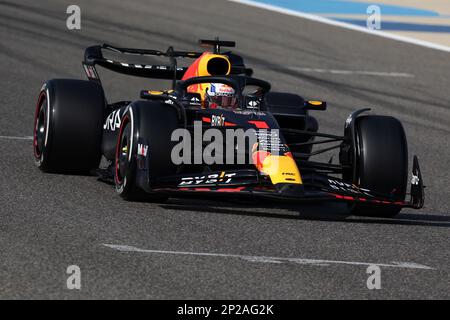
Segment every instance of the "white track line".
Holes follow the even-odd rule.
[[[272,11],[288,15],[302,18],[326,24],[348,29],[366,33],[403,42],[447,52],[450,52],[450,47],[430,42],[412,38],[394,34],[378,30],[372,30],[362,27],[343,22],[333,20],[320,16],[297,11],[283,8],[277,6],[266,4],[260,3],[255,1],[247,0],[227,0],[229,1],[238,3],[249,6],[255,7]]]
[[[33,137],[31,136],[26,136],[22,137],[18,136],[0,136],[0,139],[11,140],[33,140]]]
[[[155,250],[141,249],[136,247],[125,245],[103,244],[101,245],[116,250],[124,252],[134,252],[152,254],[167,254],[174,255],[197,256],[209,257],[232,258],[245,260],[250,262],[273,263],[281,264],[282,263],[293,263],[307,265],[315,265],[324,266],[332,264],[342,265],[363,266],[367,266],[376,265],[380,267],[387,267],[411,269],[434,270],[434,268],[415,263],[405,262],[379,263],[360,262],[348,261],[330,260],[314,259],[294,258],[276,257],[260,256],[242,255],[232,254],[210,253],[175,251]]]
[[[312,68],[296,67],[288,67],[288,69],[295,71],[305,72],[320,73],[324,73],[342,75],[359,75],[368,76],[391,77],[400,77],[411,78],[415,77],[415,75],[407,73],[395,72],[391,72],[369,71],[346,70],[330,69]]]

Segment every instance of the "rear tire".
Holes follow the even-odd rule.
[[[43,86],[39,96],[35,114],[34,129],[34,141],[33,146],[36,165],[44,172],[65,173],[87,173],[92,169],[98,167],[101,157],[101,151],[100,147],[102,134],[103,113],[106,105],[103,89],[99,84],[87,81],[67,79],[56,79],[46,82]]]
[[[374,115],[357,117],[355,125],[356,132],[357,150],[356,177],[354,177],[352,182],[361,187],[366,188],[374,192],[390,196],[392,202],[400,201],[404,201],[406,196],[408,171],[408,153],[406,136],[402,125],[399,120],[388,116],[375,116]],[[402,206],[388,205],[371,205],[356,203],[350,205],[351,214],[358,215],[386,217],[392,217],[400,212]]]

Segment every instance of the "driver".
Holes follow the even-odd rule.
[[[205,96],[206,108],[210,108],[214,109],[217,108],[234,109],[238,109],[238,101],[237,96],[234,89],[226,84],[218,83],[212,83],[206,87]]]

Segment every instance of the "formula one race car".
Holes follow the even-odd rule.
[[[83,66],[89,81],[66,79],[51,79],[42,86],[36,109],[34,128],[34,154],[37,165],[43,172],[72,173],[96,173],[103,180],[113,183],[117,192],[126,200],[163,201],[169,197],[196,196],[260,197],[285,201],[326,200],[347,202],[352,214],[388,217],[395,215],[404,207],[420,209],[424,202],[424,190],[418,159],[414,155],[410,192],[407,200],[408,162],[407,142],[402,124],[394,117],[362,114],[370,109],[357,110],[348,117],[342,136],[318,132],[318,121],[308,113],[312,110],[326,110],[326,102],[306,100],[297,94],[270,91],[271,86],[268,82],[252,77],[253,71],[245,66],[243,58],[230,52],[221,52],[223,47],[235,47],[235,42],[212,40],[200,40],[200,44],[212,50],[204,52],[175,51],[171,46],[166,52],[154,50],[120,48],[109,45],[94,46],[86,48]],[[142,90],[138,101],[107,102],[97,71],[96,65],[124,74],[149,78],[172,80],[172,89],[165,91]],[[105,57],[105,52],[122,55],[167,57],[171,63],[165,65],[135,64],[116,61]],[[315,156],[334,150],[339,151],[339,162],[310,160]],[[179,66],[177,58],[194,59],[193,63],[186,67]],[[109,164],[99,168],[102,157]]]

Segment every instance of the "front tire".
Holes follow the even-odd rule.
[[[159,102],[137,101],[130,105],[122,117],[120,129],[116,147],[115,164],[115,190],[126,200],[133,201],[164,202],[168,196],[152,191],[152,181],[160,177],[175,174],[177,169],[171,160],[171,152],[173,144],[171,138],[172,132],[179,127],[177,112],[172,106]]]
[[[355,127],[356,131],[356,146],[357,152],[356,175],[352,182],[359,186],[380,194],[388,196],[393,202],[404,201],[406,196],[408,172],[408,153],[406,136],[402,124],[395,118],[387,116],[371,116],[361,116],[356,119]],[[355,215],[386,217],[390,217],[394,216],[400,212],[402,206],[390,205],[379,205],[355,203],[350,205],[351,213]]]

